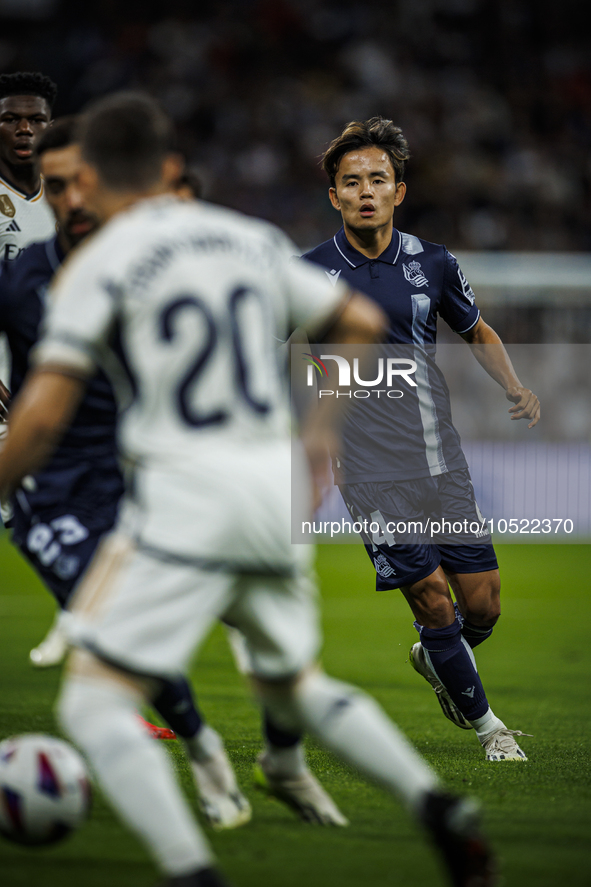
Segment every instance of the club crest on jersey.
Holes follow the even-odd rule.
[[[373,560],[375,569],[377,573],[385,578],[389,578],[397,573],[383,554],[378,554]]]
[[[9,218],[13,218],[16,212],[15,208],[10,198],[7,194],[0,194],[0,212]]]
[[[417,287],[422,287],[429,286],[427,279],[422,270],[420,263],[416,261],[412,261],[408,265],[403,263],[402,266],[405,278],[407,281]]]
[[[335,286],[341,273],[340,270],[333,269],[329,271],[324,271],[333,286]]]

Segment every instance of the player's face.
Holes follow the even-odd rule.
[[[54,213],[59,226],[70,246],[74,246],[98,226],[97,217],[87,208],[79,186],[78,179],[82,162],[78,144],[44,152],[40,158],[41,172],[45,180],[46,197]]]
[[[401,203],[406,192],[404,183],[396,183],[395,172],[388,154],[378,147],[374,146],[348,152],[341,159],[335,179],[336,188],[330,188],[329,195],[333,206],[341,212],[345,226],[355,231],[369,232],[391,225],[395,207]]]
[[[40,97],[25,95],[23,96],[11,96],[0,99],[0,159],[12,167],[31,166],[34,162],[34,150],[37,142],[51,120],[50,110],[46,100]]]

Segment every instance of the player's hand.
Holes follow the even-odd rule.
[[[330,467],[330,459],[328,447],[315,441],[308,440],[304,440],[304,445],[311,475],[312,485],[312,511],[315,512],[321,505],[332,478]]]
[[[531,419],[527,428],[531,428],[537,424],[540,418],[540,403],[537,397],[531,390],[518,386],[506,390],[506,398],[516,404],[508,410],[511,415],[511,420],[522,419]]]
[[[0,380],[0,425],[6,421],[8,414],[8,409],[10,401],[10,393]]]

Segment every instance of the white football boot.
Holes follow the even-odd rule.
[[[268,756],[263,752],[258,756],[254,771],[255,785],[268,795],[281,801],[291,808],[306,822],[326,826],[348,826],[349,822],[340,811],[332,799],[306,766],[297,776],[284,776],[273,773]]]
[[[69,645],[63,623],[67,621],[67,614],[60,610],[57,615],[48,633],[42,642],[36,647],[31,650],[29,655],[31,663],[38,668],[44,668],[53,667],[61,664],[66,656]]]
[[[438,701],[445,716],[460,728],[468,730],[473,729],[471,724],[464,716],[460,710],[450,697],[444,686],[431,669],[426,660],[424,651],[420,642],[416,642],[410,650],[409,655],[409,660],[412,667],[429,682],[435,693]]]
[[[486,754],[486,761],[528,761],[527,757],[514,738],[516,736],[532,736],[517,730],[510,730],[505,727],[494,732],[491,736],[481,741]]]
[[[232,766],[223,746],[208,757],[197,760],[191,758],[190,763],[197,790],[199,806],[210,826],[216,830],[234,829],[246,823],[252,818],[252,810],[248,801],[239,789]]]

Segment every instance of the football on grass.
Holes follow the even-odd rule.
[[[82,824],[89,814],[91,795],[90,784],[86,766],[81,756],[69,743],[49,735],[26,734],[6,739],[0,743],[0,834],[17,843],[31,846],[49,844],[59,841]]]

